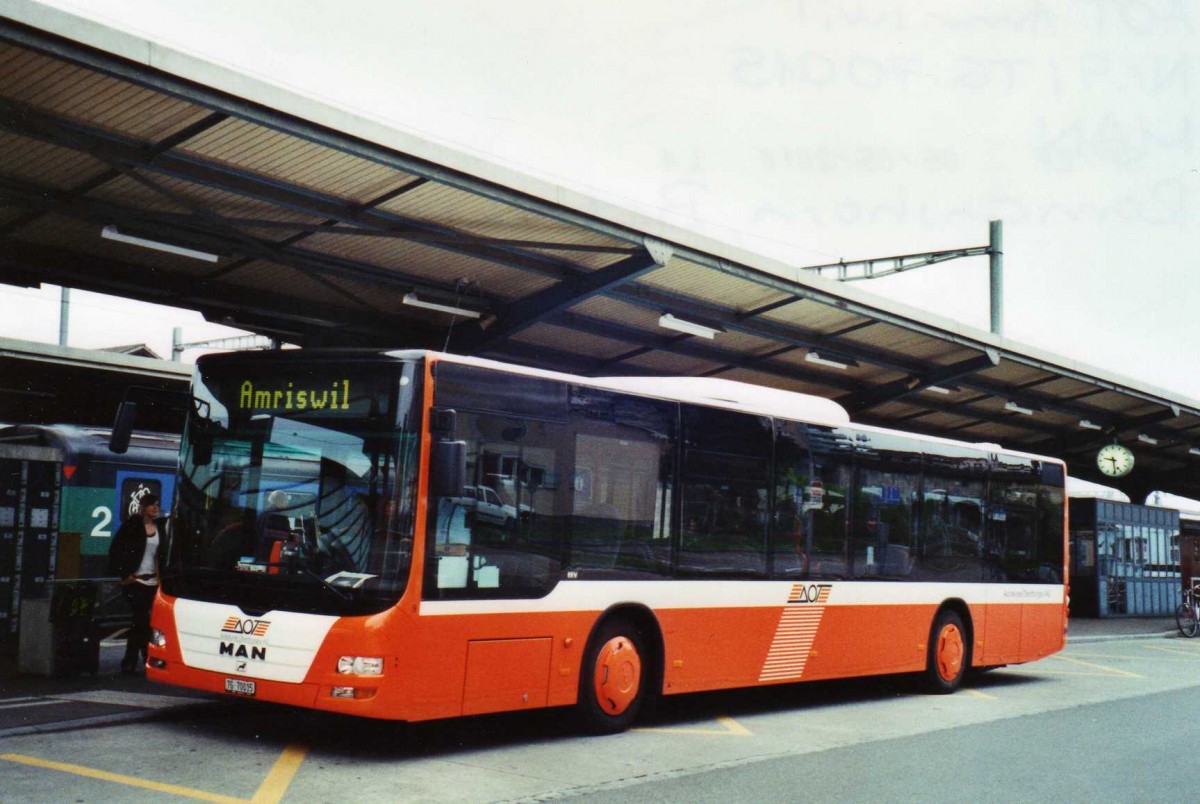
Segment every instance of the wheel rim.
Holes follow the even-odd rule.
[[[938,635],[936,647],[936,664],[939,675],[945,682],[952,682],[957,678],[961,670],[964,653],[964,643],[962,633],[959,627],[953,623],[948,623],[943,626]]]
[[[641,659],[633,642],[626,636],[616,636],[604,644],[598,654],[594,671],[594,687],[597,703],[606,714],[616,716],[626,711],[636,698],[639,692],[642,666]]]

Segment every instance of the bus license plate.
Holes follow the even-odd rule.
[[[234,694],[248,696],[254,696],[256,693],[256,682],[247,680],[230,678],[225,678],[225,691]]]

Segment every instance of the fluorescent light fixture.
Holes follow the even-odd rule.
[[[1025,415],[1033,415],[1035,411],[1033,408],[1024,406],[1012,401],[1007,401],[1004,408],[1007,411],[1018,413]]]
[[[433,302],[421,299],[415,292],[410,292],[405,294],[402,300],[403,304],[411,306],[434,310],[443,312],[458,316],[462,316],[472,318],[478,318],[482,315],[479,311]]]
[[[1187,452],[1192,455],[1200,456],[1200,447],[1191,447]]]
[[[1160,442],[1158,439],[1143,433],[1138,434],[1138,441],[1144,443],[1152,445],[1156,445]]]
[[[102,228],[101,237],[105,239],[135,245],[172,254],[215,263],[220,259],[218,255],[158,241],[121,233],[115,225],[109,225]]]
[[[843,362],[831,359],[821,357],[819,353],[814,351],[810,351],[805,355],[805,360],[812,363],[842,370],[849,369],[850,362]]]
[[[661,327],[708,339],[714,339],[717,333],[722,332],[719,328],[707,326],[676,317],[670,313],[665,313],[660,316],[658,323]]]
[[[1079,420],[1078,426],[1083,429],[1092,430],[1103,430],[1102,426],[1091,421],[1086,418]]]
[[[949,395],[953,393],[951,389],[935,385],[928,386],[923,390],[935,393],[943,395]]]

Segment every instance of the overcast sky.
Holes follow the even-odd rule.
[[[1200,274],[1197,256],[1200,137],[1199,5],[1189,2],[798,2],[516,2],[364,2],[98,0],[53,3],[529,173],[795,265],[986,245],[989,219],[1005,221],[1005,336],[1200,400]],[[988,329],[987,259],[975,257],[856,286]],[[72,345],[146,341],[169,352],[170,328],[182,323],[187,341],[216,335],[194,314],[123,315],[101,326],[99,312],[118,302],[82,295],[72,315]],[[0,335],[56,339],[57,296],[0,287]]]

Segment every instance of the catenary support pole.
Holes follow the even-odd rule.
[[[1003,285],[1003,233],[1001,220],[992,220],[989,225],[989,247],[988,251],[990,263],[990,322],[991,332],[995,334],[1002,334],[1002,325],[1003,309],[1002,305]]]
[[[61,346],[66,346],[68,342],[69,316],[70,296],[70,289],[62,286],[61,290],[59,334],[58,343]]]

